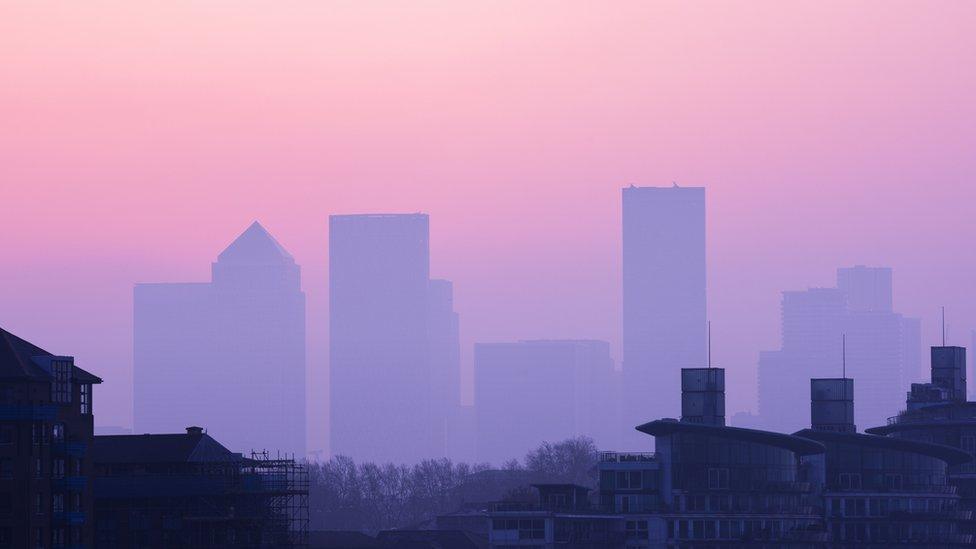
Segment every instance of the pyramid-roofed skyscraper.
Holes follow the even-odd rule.
[[[219,254],[212,266],[212,281],[201,283],[169,283],[137,284],[134,293],[134,421],[135,432],[176,432],[190,425],[202,425],[236,452],[267,449],[305,456],[305,297],[300,285],[300,268],[291,255],[256,221]]]

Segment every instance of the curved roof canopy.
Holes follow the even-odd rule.
[[[843,433],[805,429],[793,434],[796,436],[815,440],[826,443],[837,443],[857,445],[889,450],[916,453],[943,460],[951,465],[966,463],[972,459],[969,453],[950,446],[868,434],[854,433]]]
[[[801,437],[768,431],[722,426],[715,426],[669,420],[657,420],[635,427],[639,431],[654,436],[664,436],[683,433],[722,438],[772,446],[789,450],[799,455],[806,455],[823,453],[825,449],[821,443]]]

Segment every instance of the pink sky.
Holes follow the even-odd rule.
[[[730,411],[753,408],[756,352],[778,346],[779,290],[832,284],[836,266],[859,263],[894,267],[898,310],[925,318],[925,344],[936,342],[938,306],[948,304],[951,342],[965,345],[976,322],[976,183],[976,2],[455,2],[263,2],[4,2],[0,12],[0,325],[56,352],[69,354],[107,380],[96,394],[97,423],[128,426],[131,413],[131,289],[133,282],[205,280],[216,254],[255,218],[267,226],[300,262],[309,303],[310,449],[325,447],[327,216],[331,213],[423,211],[431,215],[433,275],[455,280],[467,364],[472,342],[539,337],[595,337],[612,341],[620,356],[620,187],[684,184],[708,186],[709,300],[716,363],[728,369]]]

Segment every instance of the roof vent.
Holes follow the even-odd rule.
[[[204,432],[204,428],[197,426],[189,426],[191,427],[186,427],[186,431],[187,435],[196,436],[201,436]]]

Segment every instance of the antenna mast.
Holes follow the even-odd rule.
[[[842,336],[842,368],[843,378],[846,379],[846,332]]]
[[[942,320],[942,346],[945,347],[946,345],[946,334],[945,311],[945,306],[941,306]]]
[[[712,368],[711,345],[711,321],[707,321],[707,354],[708,368],[710,369]]]

